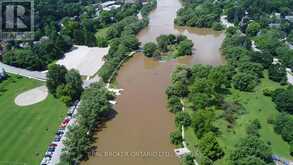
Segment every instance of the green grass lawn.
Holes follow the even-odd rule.
[[[255,92],[241,92],[235,89],[231,89],[231,94],[226,97],[227,100],[236,100],[240,102],[246,109],[246,113],[240,116],[236,121],[234,128],[230,129],[227,128],[228,123],[224,119],[219,119],[215,122],[215,126],[220,129],[221,134],[218,138],[218,141],[224,150],[225,150],[226,156],[228,156],[232,148],[233,150],[234,145],[238,143],[239,139],[246,136],[246,128],[249,123],[255,119],[258,119],[260,122],[262,127],[260,130],[260,136],[263,141],[269,144],[270,142],[273,152],[273,153],[286,159],[293,159],[289,153],[289,145],[282,139],[280,135],[276,134],[273,129],[273,125],[268,123],[267,121],[269,118],[273,118],[280,113],[276,110],[275,105],[270,98],[263,95],[262,91],[267,88],[274,89],[281,88],[282,86],[270,80],[266,77],[267,78],[262,79],[260,84],[255,90]],[[192,129],[188,128],[186,132],[186,138],[191,150],[196,153],[197,149],[194,146],[199,142],[195,135]],[[225,164],[227,157],[222,158],[223,159],[215,163],[221,165]],[[193,112],[189,109],[189,113]]]
[[[54,98],[50,95],[46,100],[33,106],[21,107],[15,105],[14,100],[17,95],[27,90],[43,85],[41,82],[13,75],[11,75],[8,79],[0,83],[0,156],[0,165],[8,165],[18,164],[35,165],[39,164],[46,150],[48,145],[54,138],[55,133],[59,125],[63,119],[67,111],[66,106],[58,100]]]

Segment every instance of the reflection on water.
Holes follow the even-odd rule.
[[[138,34],[139,40],[143,43],[155,41],[155,38],[162,34],[178,34],[180,33],[185,35],[194,42],[194,51],[193,56],[183,57],[167,62],[161,62],[151,59],[145,57],[139,53],[129,60],[120,70],[117,79],[119,88],[125,89],[122,96],[118,97],[115,108],[118,113],[114,119],[106,124],[106,128],[97,134],[97,154],[84,163],[86,165],[95,165],[99,164],[104,165],[178,165],[179,161],[175,157],[173,151],[175,147],[169,143],[169,133],[175,130],[174,117],[166,108],[167,103],[165,93],[166,89],[170,83],[170,74],[177,64],[204,64],[219,65],[224,63],[219,50],[224,38],[224,34],[207,29],[176,27],[173,23],[177,10],[182,6],[178,0],[158,0],[158,8],[150,14],[150,25]]]

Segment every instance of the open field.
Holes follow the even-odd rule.
[[[273,129],[273,125],[268,123],[267,120],[276,116],[276,115],[280,113],[276,110],[275,105],[271,100],[271,98],[263,95],[262,90],[268,88],[273,89],[282,88],[279,84],[272,81],[268,80],[268,78],[263,78],[259,86],[255,90],[255,92],[241,92],[237,90],[231,89],[231,94],[226,97],[227,100],[231,100],[238,101],[244,106],[246,110],[245,114],[239,116],[233,129],[227,129],[228,124],[225,120],[221,119],[217,119],[214,125],[219,128],[221,133],[219,137],[218,136],[218,141],[225,151],[226,157],[215,163],[220,165],[225,163],[230,151],[232,150],[234,145],[238,143],[239,139],[246,136],[246,128],[249,123],[255,119],[258,119],[260,122],[262,127],[259,132],[262,140],[268,144],[271,144],[272,149],[273,153],[283,158],[292,160],[293,159],[289,154],[289,145],[282,139],[280,135],[276,134]],[[192,128],[188,128],[186,131],[186,138],[191,150],[194,152],[198,151],[195,145],[198,145],[198,140],[194,133]],[[223,111],[217,111],[218,116]],[[188,112],[192,114],[193,113],[189,108]]]
[[[31,106],[21,107],[15,105],[14,100],[17,95],[23,92],[42,85],[44,85],[38,81],[20,77],[11,74],[8,79],[4,81],[0,84],[0,150],[0,165],[24,164],[29,165],[35,165],[39,164],[47,148],[48,144],[52,141],[58,126],[59,126],[65,115],[67,110],[66,106],[62,103],[54,98],[50,94],[45,101],[39,103]]]

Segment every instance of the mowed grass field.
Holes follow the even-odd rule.
[[[260,84],[257,87],[254,92],[241,92],[235,89],[231,89],[231,94],[227,96],[226,100],[233,101],[231,100],[237,101],[243,105],[246,110],[245,114],[239,116],[234,126],[232,129],[227,127],[228,125],[227,121],[220,118],[217,119],[214,125],[220,129],[221,134],[217,139],[220,144],[226,153],[225,157],[221,160],[214,163],[217,165],[224,165],[228,158],[229,152],[231,152],[240,139],[246,137],[246,128],[249,123],[257,118],[260,122],[262,127],[259,132],[260,134],[260,138],[266,143],[271,145],[273,153],[281,157],[286,159],[293,160],[289,153],[289,145],[283,140],[281,136],[274,132],[273,125],[268,123],[267,120],[276,117],[279,113],[276,108],[270,97],[263,96],[263,89],[269,88],[270,89],[285,88],[278,84],[268,79],[266,73],[266,77],[262,79]],[[198,140],[192,128],[188,128],[186,131],[186,138],[191,150],[197,155],[198,150],[196,146],[198,144]],[[223,113],[223,111],[217,111],[217,114]],[[191,114],[193,113],[189,108],[188,112]]]
[[[15,105],[14,100],[17,95],[25,91],[45,84],[41,82],[13,75],[10,75],[8,79],[0,83],[0,165],[19,165],[23,164],[30,165],[39,165],[47,149],[48,145],[54,138],[55,133],[59,125],[62,121],[67,111],[66,106],[58,100],[54,98],[50,95],[45,101],[31,106],[21,107]]]

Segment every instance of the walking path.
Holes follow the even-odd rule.
[[[29,78],[38,80],[42,81],[46,81],[47,80],[46,73],[37,71],[31,71],[29,70],[16,67],[4,64],[5,63],[0,62],[0,67],[2,68],[8,73],[19,75]]]
[[[183,125],[181,129],[182,129],[182,135],[183,143],[182,141],[183,147],[182,149],[178,149],[183,152],[185,152],[182,154],[187,155],[185,154],[190,154],[191,152],[186,143],[185,138],[185,128]],[[184,103],[182,99],[181,102],[182,106],[183,104],[182,111],[183,113],[185,110]],[[199,165],[196,159],[192,160],[194,161],[194,165]],[[179,150],[177,149],[176,149],[177,151]]]

